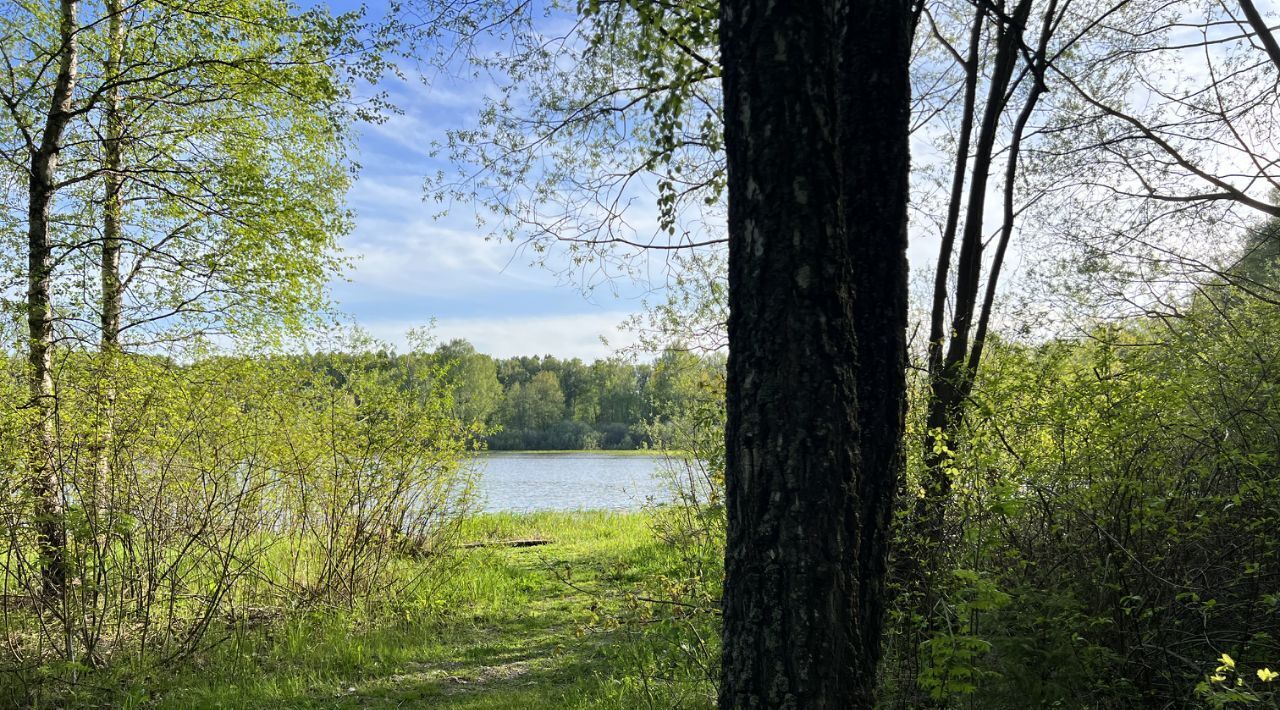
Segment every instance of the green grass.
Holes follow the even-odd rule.
[[[678,700],[686,707],[711,707],[705,691],[697,688],[690,699],[674,699],[670,689],[656,689],[639,669],[660,659],[674,644],[658,627],[623,623],[638,607],[627,591],[678,566],[677,554],[654,540],[645,513],[587,513],[483,514],[465,522],[463,540],[476,541],[544,537],[553,544],[528,548],[482,547],[459,552],[449,579],[395,612],[368,618],[336,612],[302,614],[262,628],[235,630],[218,646],[165,669],[150,669],[143,677],[120,670],[109,683],[97,678],[73,697],[61,693],[57,704],[135,708],[446,708],[492,709],[673,707]]]
[[[612,456],[635,456],[639,457],[666,456],[676,458],[684,456],[686,452],[649,448],[639,449],[596,449],[574,450],[487,450],[476,452],[482,455],[491,454],[551,455],[576,454],[596,454]]]

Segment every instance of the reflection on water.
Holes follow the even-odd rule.
[[[659,472],[664,460],[660,455],[611,454],[607,452],[547,453],[523,453],[494,452],[477,456],[477,467],[480,472],[478,487],[482,508],[485,512],[557,510],[636,510],[646,503],[668,501],[671,497]]]

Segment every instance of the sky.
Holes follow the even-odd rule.
[[[427,83],[410,70],[406,81],[386,80],[377,88],[387,91],[400,112],[378,125],[360,124],[356,157],[362,169],[347,198],[355,214],[355,230],[341,242],[347,255],[354,259],[351,270],[330,285],[339,309],[380,340],[403,345],[408,329],[433,324],[437,339],[466,338],[480,351],[499,357],[549,354],[588,360],[605,357],[636,342],[635,334],[617,326],[663,297],[665,254],[648,257],[643,282],[620,277],[583,283],[564,254],[553,250],[542,265],[533,265],[534,255],[514,243],[486,238],[486,229],[476,226],[473,206],[453,203],[447,211],[433,200],[424,201],[425,177],[454,169],[445,156],[433,155],[435,144],[445,141],[448,130],[473,126],[489,85],[436,75]],[[913,265],[928,263],[936,245],[932,236],[914,235],[910,254]]]
[[[634,342],[634,334],[617,328],[625,319],[643,309],[644,299],[661,295],[651,284],[615,280],[586,292],[575,279],[562,275],[569,266],[563,255],[553,252],[545,266],[532,264],[534,256],[513,243],[486,239],[469,205],[455,205],[444,215],[440,204],[424,201],[424,178],[452,167],[444,157],[432,157],[432,145],[445,139],[447,131],[473,125],[487,88],[485,83],[438,76],[424,83],[414,71],[407,71],[407,81],[387,80],[380,85],[402,112],[380,125],[359,125],[356,159],[362,168],[347,200],[356,217],[354,231],[341,242],[346,254],[354,260],[350,271],[330,285],[337,307],[378,339],[403,345],[408,329],[432,324],[437,339],[467,338],[479,351],[498,356],[554,354],[558,357],[600,358]],[[351,3],[330,3],[335,12],[347,9]]]
[[[431,325],[439,341],[465,337],[480,351],[499,357],[550,354],[560,357],[601,358],[637,342],[635,334],[618,326],[663,297],[661,259],[654,257],[643,284],[618,277],[603,283],[596,279],[589,293],[583,288],[563,254],[552,252],[544,265],[533,265],[534,256],[513,243],[487,239],[471,205],[453,204],[444,215],[441,204],[423,199],[426,176],[455,171],[447,158],[434,154],[434,146],[445,141],[448,131],[474,126],[485,97],[494,88],[484,81],[435,74],[423,82],[417,70],[405,69],[406,80],[387,79],[375,89],[387,92],[401,113],[378,125],[360,124],[356,159],[363,168],[347,199],[355,215],[355,230],[341,242],[347,255],[354,259],[350,271],[330,285],[337,307],[378,339],[402,345],[408,329]],[[930,278],[937,251],[937,232],[922,222],[913,225],[909,255],[913,270]],[[916,161],[928,162],[932,147],[917,134],[913,147]],[[352,0],[316,0],[339,13],[359,4]],[[1006,270],[1016,270],[1022,257],[1015,247]],[[382,11],[378,0],[369,0],[371,15]],[[921,278],[912,279],[918,290],[928,285]],[[988,210],[990,220],[999,210]]]

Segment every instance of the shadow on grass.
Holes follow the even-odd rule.
[[[602,707],[610,698],[610,669],[605,647],[629,641],[617,631],[587,634],[570,645],[561,644],[562,638],[546,636],[536,642],[511,647],[500,645],[466,649],[465,658],[407,663],[403,671],[380,677],[366,677],[362,683],[329,695],[317,694],[299,701],[299,707],[353,708],[408,707],[491,709]]]

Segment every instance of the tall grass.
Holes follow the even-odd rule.
[[[283,708],[412,707],[489,709],[687,707],[710,707],[709,695],[673,691],[651,676],[667,658],[673,639],[656,624],[643,598],[654,591],[652,582],[676,576],[684,563],[680,552],[654,536],[654,512],[483,514],[466,519],[458,529],[461,542],[494,542],[542,537],[548,545],[515,548],[497,545],[456,549],[429,570],[441,582],[416,586],[413,592],[378,607],[294,609],[269,618],[222,619],[216,642],[183,660],[163,668],[119,666],[83,673],[75,685],[45,686],[37,696],[14,685],[15,676],[0,677],[0,706],[162,708]],[[426,564],[403,558],[403,565]]]

